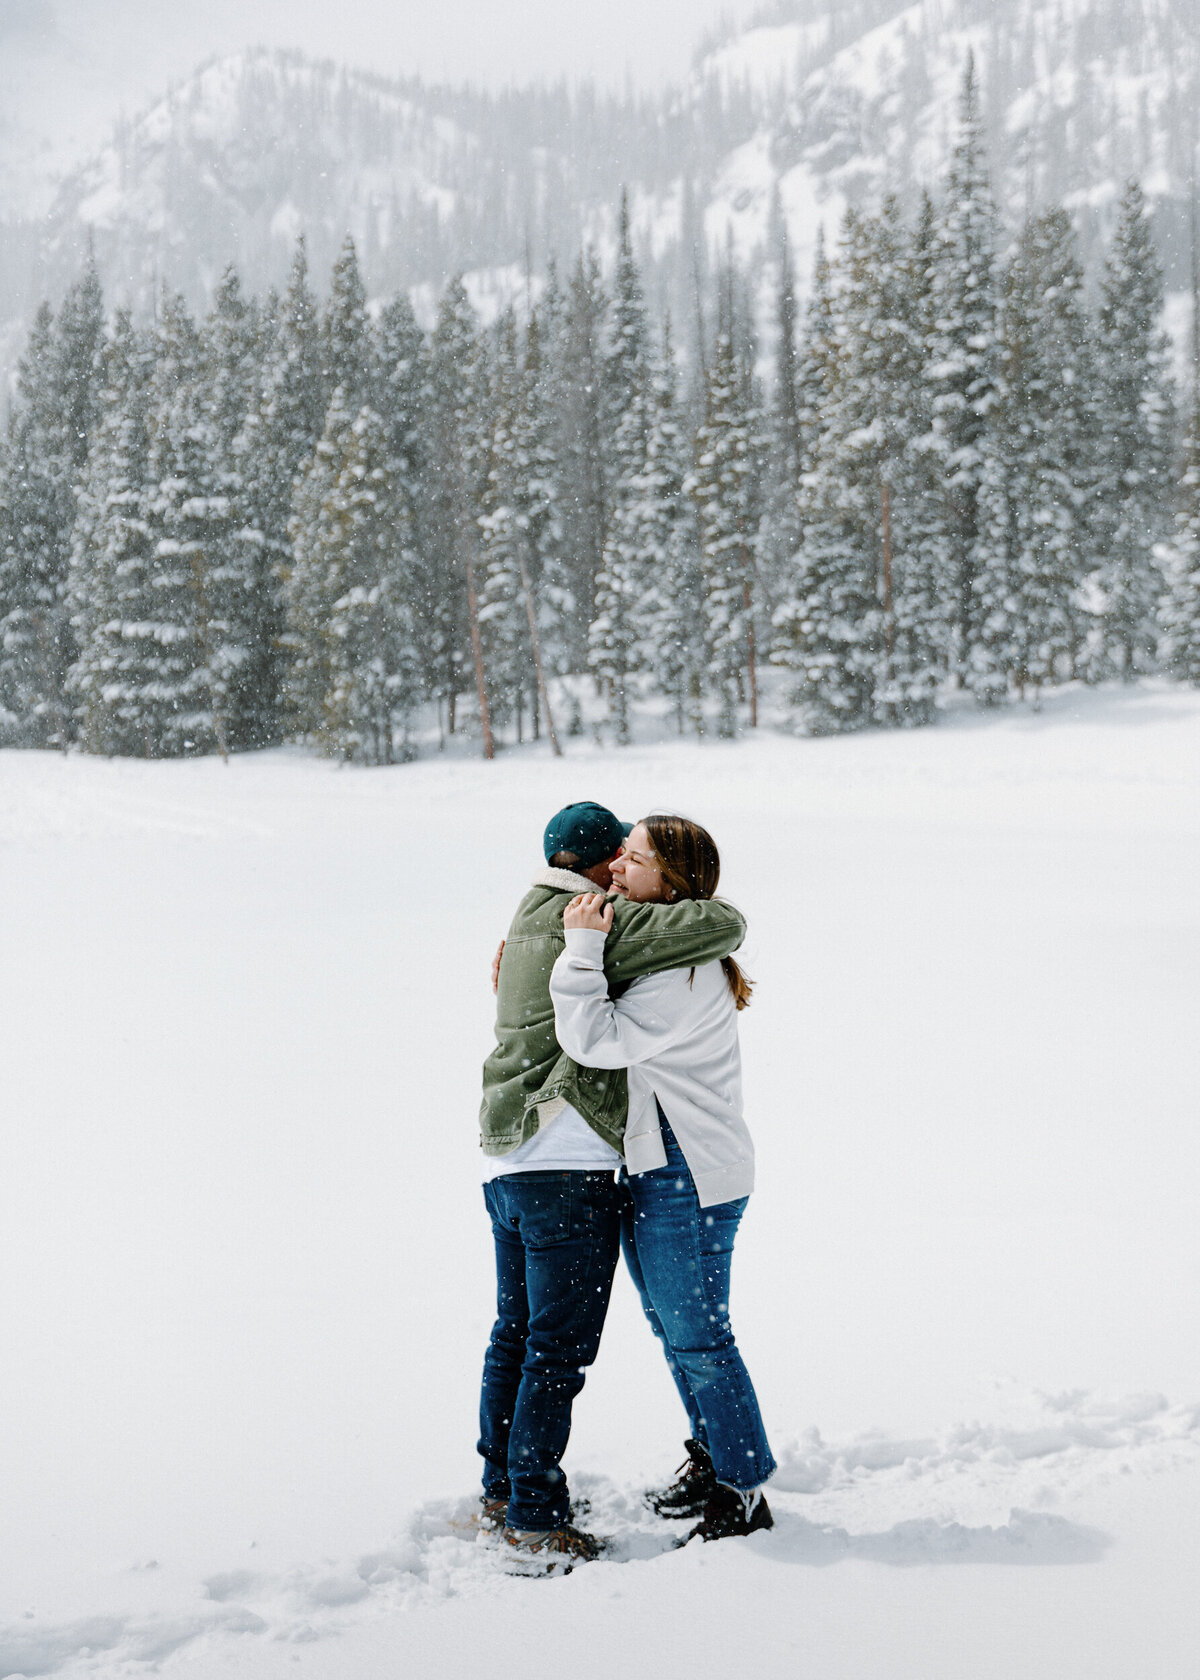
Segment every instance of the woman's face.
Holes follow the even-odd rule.
[[[627,838],[623,852],[611,863],[612,886],[620,895],[633,902],[657,902],[667,900],[668,894],[645,824],[638,823]]]

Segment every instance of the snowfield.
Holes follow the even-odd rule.
[[[4,1330],[0,1492],[0,1675],[344,1680],[759,1675],[818,1680],[1194,1680],[1200,1665],[1200,1126],[1200,695],[1150,683],[1128,693],[1061,693],[1037,715],[951,716],[936,730],[813,742],[766,733],[745,742],[511,751],[493,765],[451,756],[385,771],[342,770],[293,753],[159,765],[0,753],[0,1040],[6,1125],[0,1173],[0,1285]],[[490,1318],[491,1244],[477,1179],[477,1070],[490,1041],[489,958],[532,871],[547,815],[589,796],[632,818],[660,806],[709,823],[723,850],[725,891],[749,913],[746,966],[759,988],[743,1032],[748,1109],[761,1169],[734,1263],[734,1318],[779,1460],[773,1533],[684,1551],[638,1499],[679,1462],[684,1421],[664,1366],[621,1276],[599,1361],[577,1406],[567,1468],[611,1557],[557,1581],[512,1580],[470,1528],[478,1371]]]

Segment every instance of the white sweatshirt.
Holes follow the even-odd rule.
[[[687,1161],[702,1207],[745,1197],[754,1189],[754,1148],[742,1114],[741,1073],[735,1003],[721,963],[704,964],[694,969],[675,969],[639,978],[616,1000],[610,999],[603,967],[605,933],[594,929],[570,929],[549,980],[558,1042],[567,1055],[584,1067],[629,1069],[629,1112],[623,1151],[631,1175],[667,1164],[656,1109],[657,1097]]]

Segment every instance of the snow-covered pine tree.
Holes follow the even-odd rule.
[[[517,325],[511,308],[500,318],[493,336],[486,407],[489,436],[481,512],[478,519],[480,533],[481,581],[479,614],[492,722],[499,726],[515,719],[517,739],[521,741],[534,671],[521,574],[522,549],[525,539],[519,505],[522,481],[528,472],[520,435],[520,370]]]
[[[567,288],[559,338],[554,350],[559,504],[565,560],[575,611],[569,627],[571,669],[586,670],[588,654],[587,631],[596,614],[596,581],[602,571],[611,497],[604,368],[604,338],[609,306],[597,260],[592,252],[581,253]]]
[[[704,733],[703,699],[708,665],[704,604],[704,573],[697,539],[694,503],[683,493],[688,474],[688,449],[677,396],[678,380],[668,322],[659,349],[650,357],[647,405],[648,420],[644,468],[631,484],[624,535],[639,583],[635,615],[637,665],[648,673],[653,687],[672,701],[678,732]]]
[[[223,514],[213,505],[209,515],[215,521],[205,555],[211,616],[206,658],[228,749],[259,747],[276,735],[277,718],[266,684],[273,661],[270,640],[274,633],[273,591],[265,562],[265,538],[258,515],[257,499],[246,473],[250,455],[248,422],[261,411],[265,354],[260,307],[244,297],[238,272],[231,264],[219,282],[205,332],[200,384],[200,409],[208,454],[207,479],[210,492],[225,503]]]
[[[345,455],[343,437],[355,419],[338,387],[328,407],[321,438],[296,481],[289,530],[291,554],[282,579],[285,659],[282,693],[287,732],[301,740],[316,740],[325,726],[325,700],[333,684],[334,655],[330,645],[330,620],[333,603],[340,597],[343,579],[342,556],[345,546],[345,521],[335,501],[335,490]]]
[[[68,597],[79,654],[68,675],[68,687],[76,707],[78,736],[86,752],[151,757],[154,747],[146,724],[144,688],[154,679],[146,654],[154,632],[156,609],[154,542],[147,517],[150,442],[147,416],[155,350],[148,335],[135,329],[127,312],[121,312],[104,351],[97,423],[77,492],[78,510],[74,527]]]
[[[437,629],[425,591],[427,576],[422,553],[428,506],[430,449],[425,417],[430,393],[428,348],[408,298],[402,295],[390,301],[381,311],[376,330],[376,370],[371,404],[383,420],[387,444],[387,471],[390,482],[393,525],[389,586],[396,601],[402,603],[411,622],[415,648],[420,651],[421,685],[426,686],[425,651]]]
[[[70,290],[56,320],[47,304],[39,310],[19,372],[5,462],[4,517],[0,538],[0,742],[25,746],[65,745],[72,736],[72,718],[64,680],[76,653],[67,598],[72,532],[75,517],[74,482],[85,461],[94,417],[103,335],[103,302],[94,264],[90,261],[81,280]]]
[[[609,441],[609,501],[600,569],[595,580],[595,615],[588,629],[589,663],[606,696],[609,722],[618,745],[630,741],[629,693],[637,664],[639,594],[647,581],[639,559],[635,532],[641,516],[636,504],[642,496],[649,420],[647,382],[647,322],[640,278],[632,248],[627,196],[621,195],[617,264],[613,283],[609,337],[603,368],[603,397],[607,418],[604,430]]]
[[[1200,433],[1196,430],[1200,416],[1194,416],[1189,427],[1187,458],[1175,533],[1165,552],[1166,587],[1160,607],[1161,665],[1168,675],[1194,686],[1200,686]]]
[[[85,462],[97,414],[104,338],[104,308],[102,291],[94,256],[90,253],[81,278],[67,293],[57,322],[57,387],[61,400],[66,449],[72,472],[78,474]]]
[[[978,82],[973,57],[969,54],[962,87],[960,131],[951,162],[934,254],[934,332],[928,376],[932,385],[933,439],[939,452],[942,493],[941,525],[948,573],[945,583],[951,641],[951,669],[961,683],[969,683],[977,625],[978,495],[986,458],[988,418],[995,398],[998,346],[995,262],[997,215],[990,187]]]
[[[1125,192],[1102,276],[1097,344],[1099,364],[1100,488],[1097,515],[1097,541],[1100,563],[1092,581],[1098,605],[1096,633],[1086,661],[1090,680],[1119,676],[1128,682],[1154,665],[1155,613],[1162,585],[1154,550],[1170,534],[1171,500],[1168,488],[1174,436],[1174,406],[1168,371],[1169,342],[1160,325],[1163,297],[1163,272],[1154,248],[1144,197],[1138,182],[1130,182]]]
[[[324,385],[328,401],[334,389],[341,388],[347,406],[354,412],[371,397],[376,364],[374,343],[366,306],[366,295],[353,238],[347,234],[333,268],[329,294],[321,320],[321,354]]]
[[[1162,669],[1177,680],[1200,687],[1200,238],[1194,221],[1192,261],[1192,339],[1188,422],[1184,446],[1183,469],[1174,535],[1163,551],[1165,586],[1160,606],[1159,659]]]
[[[388,437],[389,468],[393,481],[398,515],[403,521],[404,547],[411,548],[417,538],[422,516],[422,499],[428,468],[428,449],[424,426],[429,390],[428,356],[425,339],[408,298],[402,295],[388,302],[380,313],[377,329],[377,366],[371,403],[384,421]]]
[[[937,221],[932,200],[924,194],[913,227],[907,237],[894,228],[885,233],[886,262],[881,296],[890,375],[885,432],[887,456],[880,483],[881,585],[883,652],[875,699],[876,719],[894,726],[916,726],[932,721],[937,694],[948,673],[947,603],[943,587],[947,573],[945,533],[941,518],[939,459],[932,435],[932,394],[927,374],[929,346],[935,330],[932,259]]]
[[[247,414],[239,446],[245,526],[259,535],[257,598],[259,619],[253,680],[260,745],[280,738],[286,727],[282,695],[286,654],[282,592],[284,578],[292,565],[289,532],[295,482],[322,435],[326,402],[321,368],[320,333],[316,302],[308,284],[306,247],[302,237],[298,242],[287,287],[274,318],[264,317],[266,336],[259,403]]]
[[[1005,699],[1011,685],[1022,695],[1073,674],[1079,636],[1078,593],[1090,559],[1090,521],[1096,469],[1095,367],[1074,232],[1065,210],[1054,208],[1028,222],[1001,278],[1001,344],[997,398],[990,419],[990,443],[980,485],[976,636],[972,652],[971,686],[979,698]]]
[[[293,526],[294,563],[284,586],[288,634],[293,653],[287,688],[296,732],[329,755],[370,764],[390,764],[395,756],[397,731],[405,732],[418,693],[419,679],[410,615],[395,560],[394,497],[386,429],[381,417],[367,406],[352,413],[339,386],[331,401],[322,438],[297,491]]]
[[[799,472],[797,482],[797,519],[800,541],[790,554],[783,557],[772,580],[775,598],[772,617],[771,662],[798,673],[804,669],[806,632],[800,627],[808,620],[803,584],[804,566],[799,547],[805,533],[804,518],[812,503],[812,475],[830,419],[841,351],[833,307],[831,267],[822,226],[817,234],[809,295],[803,320],[796,372]],[[789,706],[797,687],[794,683],[788,697]]]
[[[726,739],[737,734],[738,702],[749,699],[751,726],[757,722],[756,640],[754,612],[757,518],[755,486],[760,452],[751,365],[739,351],[739,324],[735,303],[735,275],[732,260],[728,258],[720,289],[716,337],[708,367],[705,417],[695,442],[695,464],[687,485],[696,505],[699,549],[703,569],[709,689],[718,699],[718,733]]]
[[[566,671],[568,663],[569,630],[574,604],[562,551],[557,416],[555,410],[556,372],[551,353],[555,341],[561,303],[553,268],[542,298],[530,315],[525,334],[519,418],[519,453],[526,465],[521,486],[521,513],[526,546],[527,608],[533,615],[535,661],[540,660],[542,668],[538,698],[557,753],[558,735],[550,708],[549,681],[552,674]],[[538,734],[542,720],[535,712],[534,733]]]
[[[480,627],[478,623],[480,515],[487,457],[485,427],[486,367],[478,337],[476,319],[460,275],[451,280],[442,298],[430,351],[429,454],[429,488],[426,524],[422,548],[425,565],[422,585],[430,605],[428,657],[432,692],[446,703],[448,730],[454,733],[457,698],[468,672],[472,671],[486,757],[491,757],[493,748]]]
[[[847,215],[836,287],[827,273],[818,273],[803,354],[822,369],[823,399],[820,428],[811,439],[815,452],[803,484],[801,514],[804,525],[803,543],[791,566],[788,597],[776,613],[777,659],[795,673],[789,699],[796,725],[809,734],[825,734],[862,728],[872,722],[883,641],[880,587],[882,523],[880,464],[883,453],[883,428],[879,421],[879,397],[864,377],[864,361],[873,362],[873,337],[885,324],[875,316],[872,225],[852,212]]]
[[[141,725],[152,756],[174,756],[230,749],[245,657],[243,571],[229,560],[236,543],[236,508],[229,492],[229,463],[212,413],[207,346],[180,297],[163,299],[156,331],[156,355],[149,412],[150,450],[147,516],[154,538],[153,607],[142,638]]]
[[[778,214],[775,255],[776,275],[775,316],[776,342],[774,379],[769,412],[766,416],[767,453],[764,465],[761,521],[758,544],[759,563],[764,586],[774,603],[785,593],[787,565],[801,544],[799,500],[804,453],[801,422],[800,374],[797,350],[798,311],[792,255],[783,216]]]
[[[797,365],[797,421],[799,437],[800,480],[812,470],[819,452],[839,374],[841,352],[834,309],[831,267],[822,226],[817,232],[811,285],[805,314]]]

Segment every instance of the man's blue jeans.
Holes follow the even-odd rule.
[[[734,1241],[746,1198],[701,1209],[687,1162],[660,1107],[660,1126],[668,1160],[664,1167],[627,1177],[628,1200],[623,1217],[621,1246],[651,1328],[662,1343],[667,1362],[688,1415],[692,1436],[709,1451],[718,1481],[743,1491],[761,1485],[777,1467],[766,1438],[753,1386],[737,1348],[729,1318],[730,1270]]]
[[[508,1498],[508,1525],[528,1531],[562,1527],[569,1518],[569,1491],[559,1464],[569,1438],[572,1404],[598,1351],[620,1244],[620,1209],[624,1194],[610,1172],[520,1172],[495,1179],[483,1187],[494,1233],[497,1269],[497,1316],[484,1362],[478,1449],[484,1460],[483,1485],[487,1498]]]

